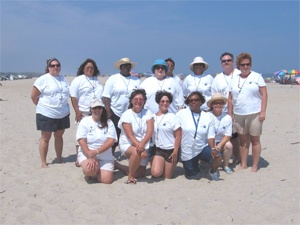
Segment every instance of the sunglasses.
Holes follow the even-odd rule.
[[[246,66],[250,66],[252,64],[248,63],[244,63],[246,64],[240,64],[240,66],[245,67]]]
[[[48,66],[52,68],[56,67],[60,67],[62,65],[58,64],[51,64]]]
[[[161,100],[160,103],[170,103],[170,101],[168,100]]]
[[[122,64],[121,67],[131,67],[131,64]]]
[[[165,70],[165,66],[155,66],[155,69],[158,70],[160,69]]]
[[[94,67],[88,67],[90,66],[86,67],[87,70],[94,70]]]
[[[228,59],[226,60],[222,60],[222,63],[227,63],[232,62],[232,59]]]
[[[189,103],[200,102],[200,99],[189,99],[188,101]]]

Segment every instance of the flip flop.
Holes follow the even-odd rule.
[[[137,180],[135,179],[133,180],[128,180],[123,183],[127,184],[136,184],[137,182]]]

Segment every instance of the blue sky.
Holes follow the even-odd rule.
[[[80,64],[87,58],[91,58],[95,60],[102,74],[112,74],[118,72],[113,66],[114,62],[123,57],[128,57],[139,64],[132,70],[136,72],[148,72],[156,59],[172,57],[176,63],[175,73],[190,74],[189,65],[195,56],[201,56],[210,66],[207,72],[213,74],[220,72],[221,68],[219,57],[225,51],[232,52],[235,56],[243,52],[249,52],[253,58],[252,70],[265,74],[274,72],[281,69],[300,69],[299,46],[299,1],[162,1],[36,1],[1,1],[1,59],[0,72],[44,72],[45,60],[52,57],[58,58],[62,65],[62,74],[75,74]]]

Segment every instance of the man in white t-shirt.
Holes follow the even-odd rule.
[[[118,127],[118,123],[122,114],[128,109],[129,102],[129,98],[133,89],[137,89],[140,84],[140,80],[138,77],[131,75],[131,69],[135,67],[137,63],[135,62],[131,62],[129,58],[123,58],[114,63],[116,69],[120,70],[120,73],[115,74],[109,77],[106,83],[105,82],[104,90],[102,95],[105,106],[108,116],[113,122],[115,126],[117,134],[118,140],[119,140],[121,130]],[[119,145],[117,141],[112,148],[113,156],[117,146]]]

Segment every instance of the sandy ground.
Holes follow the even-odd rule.
[[[0,167],[1,185],[0,189],[1,207],[1,224],[300,224],[299,214],[300,210],[299,204],[300,186],[299,166],[300,138],[299,134],[300,86],[267,84],[269,97],[267,112],[267,118],[264,124],[261,140],[262,146],[262,151],[260,163],[260,170],[255,174],[250,172],[251,168],[228,175],[221,171],[221,180],[217,182],[208,180],[205,173],[200,180],[194,181],[187,180],[184,176],[183,165],[179,162],[175,172],[175,178],[170,180],[151,179],[148,167],[145,178],[139,179],[137,185],[125,185],[126,176],[119,171],[115,171],[115,181],[110,186],[93,182],[89,183],[85,182],[81,169],[75,167],[75,127],[73,122],[70,129],[66,130],[64,138],[63,164],[54,164],[55,154],[52,138],[47,158],[50,165],[48,169],[41,169],[38,148],[38,143],[40,135],[35,126],[35,107],[30,98],[31,87],[36,78],[27,80],[5,81],[0,88],[1,154]],[[71,122],[74,121],[74,113],[71,109]],[[122,163],[127,164],[127,160],[120,158]],[[207,172],[207,167],[203,166],[202,170]],[[70,83],[73,78],[68,78]],[[250,154],[249,163],[252,159]],[[101,78],[102,83],[106,82]]]

